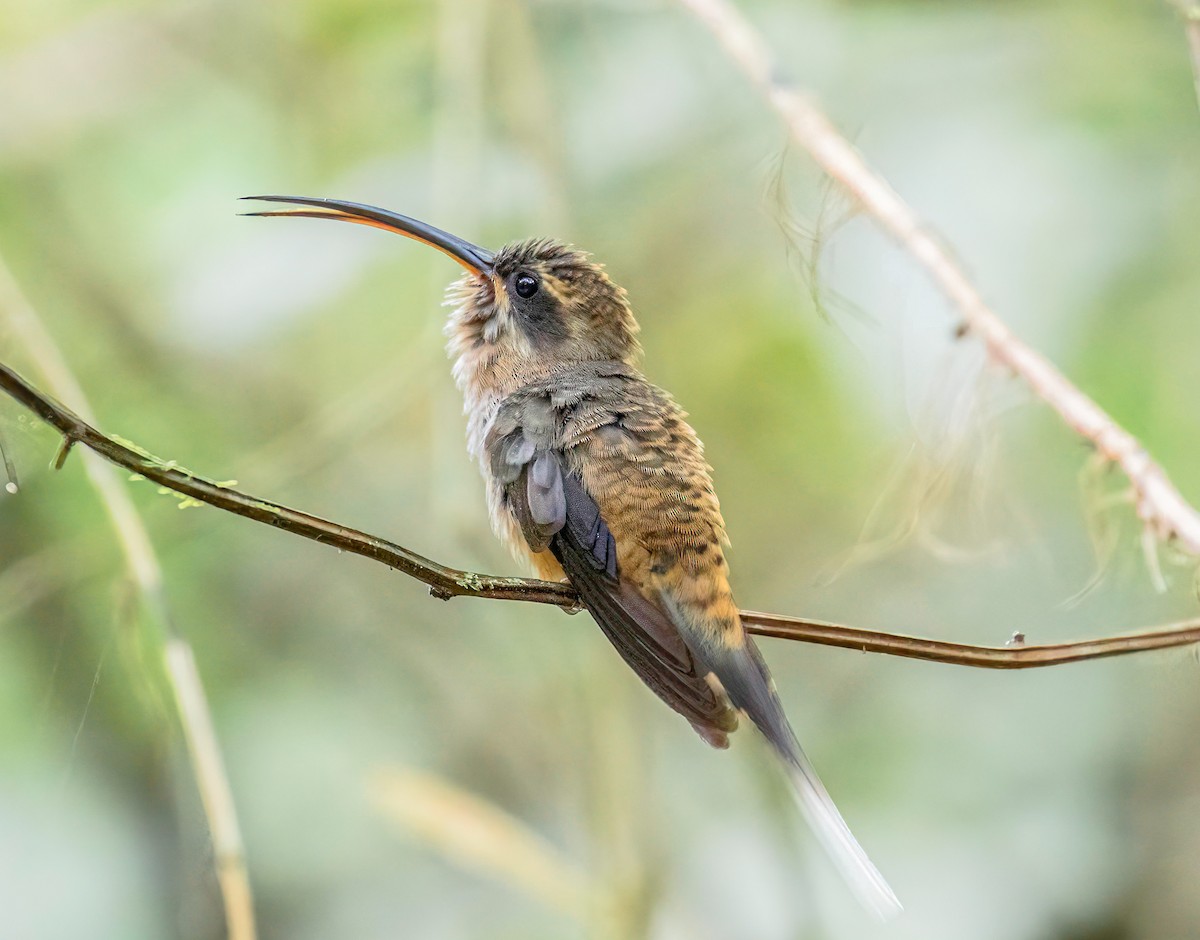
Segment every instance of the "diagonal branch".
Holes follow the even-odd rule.
[[[1136,439],[1074,385],[1054,365],[1015,335],[989,306],[947,250],[910,207],[834,126],[808,93],[796,88],[784,75],[761,36],[728,0],[679,0],[715,36],[729,56],[761,92],[785,124],[793,139],[920,265],[962,316],[963,331],[983,341],[990,359],[1022,379],[1038,397],[1055,410],[1071,430],[1088,441],[1104,459],[1118,465],[1130,481],[1138,515],[1147,531],[1194,556],[1200,556],[1200,514],[1185,500],[1163,470]],[[1189,38],[1200,43],[1200,21],[1189,20]]]
[[[320,543],[375,560],[427,584],[434,596],[445,599],[465,596],[555,604],[572,609],[576,604],[576,594],[568,586],[528,579],[486,576],[447,567],[391,542],[310,514],[237,491],[230,485],[209,480],[171,462],[161,460],[132,445],[104,435],[74,413],[45,395],[8,367],[0,363],[0,388],[62,434],[64,450],[79,443],[114,464],[196,501],[273,526]]]
[[[447,567],[385,539],[242,492],[227,484],[214,482],[99,432],[88,423],[32,386],[10,368],[0,363],[0,389],[56,429],[63,437],[62,455],[79,443],[108,461],[194,500],[384,564],[429,586],[431,594],[438,598],[469,597],[548,604],[571,610],[578,609],[578,596],[568,584],[522,578],[485,575]],[[759,635],[934,662],[993,669],[1024,669],[1200,644],[1200,621],[1183,622],[1149,631],[1071,643],[1027,646],[1014,633],[1015,644],[1003,647],[976,646],[861,629],[820,621],[743,610],[742,619],[748,631]]]

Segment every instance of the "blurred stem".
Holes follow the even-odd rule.
[[[514,577],[490,576],[447,567],[385,539],[238,491],[228,484],[214,482],[101,433],[86,421],[43,394],[7,366],[0,364],[0,389],[59,431],[64,440],[60,455],[79,443],[104,459],[191,499],[381,563],[429,585],[431,594],[437,598],[467,597],[522,601],[577,609],[578,597],[569,584]],[[1200,644],[1200,621],[1193,620],[1117,636],[1059,644],[1027,645],[1019,631],[1007,647],[969,645],[856,628],[827,622],[752,611],[740,612],[747,631],[759,635],[948,664],[995,669],[1025,669]]]
[[[496,46],[506,50],[507,59],[502,81],[495,90],[496,109],[507,125],[507,136],[512,145],[526,154],[540,172],[538,206],[538,230],[567,234],[571,229],[567,159],[564,149],[566,136],[563,132],[564,120],[554,95],[557,87],[550,78],[544,61],[548,53],[539,39],[539,19],[542,9],[524,0],[500,0],[495,18]]]
[[[1185,35],[1189,45],[1191,64],[1198,105],[1200,105],[1200,0],[1178,0],[1177,5],[1183,18]]]
[[[95,451],[82,454],[86,475],[107,511],[150,622],[162,646],[163,663],[174,697],[210,830],[230,940],[254,940],[256,931],[252,900],[239,825],[206,698],[190,646],[174,629],[163,587],[161,567],[145,527],[117,473]],[[0,258],[0,304],[16,336],[20,339],[56,395],[72,402],[90,420],[91,406],[61,353],[5,263]]]
[[[423,353],[418,356],[412,349],[425,349],[428,345],[423,341],[432,330],[426,330],[409,350],[399,352],[384,368],[371,375],[347,393],[330,399],[316,410],[255,450],[245,459],[249,472],[259,476],[267,476],[274,485],[304,476],[322,466],[352,443],[368,438],[382,426],[393,424],[412,407],[412,400],[422,383],[428,384],[429,357]]]
[[[396,766],[373,774],[369,782],[369,795],[376,808],[398,825],[464,867],[496,877],[556,910],[587,923],[610,903],[584,871],[522,822],[490,802],[439,777]]]
[[[62,591],[94,574],[91,553],[82,551],[80,545],[59,544],[7,564],[0,573],[0,623],[14,620],[17,615],[36,604],[49,595]]]
[[[486,189],[482,184],[481,158],[486,141],[485,84],[490,0],[437,0],[431,185],[431,215],[452,231],[477,232]],[[461,398],[448,382],[434,382],[430,399],[432,473],[429,477],[431,487],[429,503],[456,537],[464,531],[466,519],[461,494],[468,486],[466,474],[474,472],[462,461]],[[437,298],[444,294],[444,274],[434,272],[430,289]]]
[[[922,269],[962,317],[957,335],[981,339],[991,361],[1022,380],[1034,394],[1052,408],[1072,431],[1087,441],[1105,460],[1120,467],[1130,482],[1139,519],[1154,537],[1174,544],[1192,556],[1200,556],[1200,515],[1185,499],[1139,441],[1068,380],[1051,362],[1031,348],[1012,332],[987,303],[941,241],[881,175],[871,168],[856,148],[839,132],[808,92],[794,85],[776,60],[763,38],[729,0],[679,0],[712,34],[784,122],[791,136]],[[1187,0],[1191,10],[1198,0]],[[1189,16],[1189,28],[1198,25]]]
[[[646,738],[637,726],[629,705],[630,683],[615,681],[614,669],[592,669],[577,681],[590,702],[588,748],[581,767],[589,806],[589,821],[595,848],[594,868],[612,903],[593,922],[592,936],[600,940],[642,940],[650,935],[650,921],[660,906],[662,889],[667,877],[665,860],[656,858],[654,841],[655,819],[649,796],[653,791],[645,761]]]

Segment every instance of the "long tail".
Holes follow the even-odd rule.
[[[798,804],[811,827],[851,888],[864,904],[883,921],[902,912],[902,906],[892,889],[854,837],[800,745],[788,722],[766,666],[753,642],[747,637],[743,646],[715,651],[706,649],[704,658],[723,685],[733,705],[745,712],[779,756],[794,787]]]

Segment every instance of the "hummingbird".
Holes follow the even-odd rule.
[[[294,207],[247,214],[340,220],[389,230],[440,250],[466,269],[446,294],[451,313],[446,328],[454,378],[464,397],[468,450],[482,469],[492,527],[501,541],[545,580],[567,580],[615,650],[652,692],[685,718],[707,744],[724,749],[743,715],[765,738],[792,782],[801,811],[858,898],[883,919],[901,911],[898,899],[852,834],[793,733],[762,655],[744,628],[730,587],[726,530],[702,444],[672,397],[643,376],[638,329],[627,295],[587,253],[547,237],[517,241],[492,252],[421,221],[380,208],[341,200],[292,196],[245,197]]]

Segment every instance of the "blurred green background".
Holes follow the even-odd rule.
[[[1088,451],[1024,390],[952,338],[953,314],[910,263],[823,181],[713,42],[677,5],[639,2],[306,0],[262,3],[4,0],[0,13],[0,254],[65,352],[107,430],[246,490],[376,532],[455,566],[499,573],[517,570],[491,536],[441,340],[441,291],[457,271],[445,257],[377,231],[296,221],[238,219],[235,197],[264,191],[336,196],[397,208],[487,245],[548,233],[590,249],[629,290],[643,327],[647,374],[681,400],[706,443],[732,536],[734,585],[744,606],[969,642],[1001,644],[1017,629],[1034,643],[1093,636],[1197,615],[1193,565],[1162,558],[1169,589],[1157,592],[1118,475],[1088,472]],[[131,487],[162,558],[174,620],[194,645],[229,766],[264,938],[937,938],[1106,940],[1200,936],[1200,674],[1190,651],[1010,674],[903,661],[769,640],[762,643],[798,732],[853,827],[908,907],[887,929],[869,923],[818,851],[753,738],[714,753],[635,681],[587,618],[518,604],[431,600],[419,584],[374,565],[209,509],[187,509],[144,482]],[[949,243],[1000,313],[1145,442],[1193,502],[1199,501],[1200,124],[1180,22],[1166,3],[754,2],[741,5],[869,158]],[[22,478],[18,496],[0,492],[0,936],[18,938],[219,937],[224,928],[206,827],[159,662],[112,532],[75,455],[57,475],[47,471],[57,438],[3,399],[0,432]],[[426,773],[476,796],[543,841],[524,848],[500,831],[492,863],[464,865],[443,838],[472,814],[397,783],[397,771]],[[0,359],[40,382],[38,368],[0,310]]]

